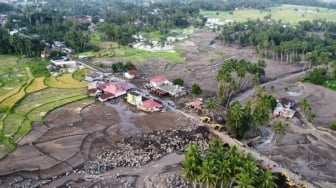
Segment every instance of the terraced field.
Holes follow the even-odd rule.
[[[86,83],[75,80],[71,74],[66,74],[56,77],[44,77],[34,78],[29,68],[23,64],[17,64],[18,60],[13,57],[9,59],[12,62],[4,65],[0,59],[0,64],[5,66],[0,67],[0,75],[2,83],[0,86],[0,158],[4,157],[16,147],[16,143],[28,133],[32,127],[32,122],[37,121],[43,121],[44,116],[50,111],[56,108],[72,102],[84,99],[88,97],[87,94]]]

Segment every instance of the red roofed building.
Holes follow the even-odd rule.
[[[124,76],[128,79],[132,79],[140,77],[139,76],[139,72],[136,70],[127,70],[129,71],[125,72]]]
[[[107,87],[103,88],[103,93],[98,99],[103,102],[110,99],[121,96],[121,95],[125,95],[127,92],[127,90],[134,88],[133,86],[127,83],[121,82],[112,82],[105,86]]]
[[[150,82],[152,85],[157,86],[160,84],[164,83],[168,81],[167,77],[164,76],[164,75],[161,75],[157,76],[151,79]]]
[[[192,102],[186,103],[186,107],[191,108],[199,109],[203,108],[203,103],[201,100],[197,100]]]
[[[141,106],[140,108],[146,111],[156,111],[160,110],[163,106],[163,105],[155,101],[153,100],[155,99],[148,99],[150,100],[143,101]]]

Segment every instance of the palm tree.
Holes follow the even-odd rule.
[[[194,181],[194,186],[196,187],[197,178],[200,173],[200,171],[199,167],[202,163],[202,160],[201,153],[198,147],[195,143],[191,143],[186,149],[185,154],[185,159],[183,163],[183,167],[182,172],[184,174],[185,178],[191,181]]]
[[[221,141],[217,138],[216,138],[210,142],[208,152],[208,156],[211,156],[213,160],[218,161],[222,160],[224,157],[224,152],[225,152],[222,146],[222,145]]]
[[[249,175],[249,173],[241,173],[237,175],[236,180],[236,186],[235,184],[234,188],[254,188],[253,184],[254,182],[254,178]]]
[[[258,171],[259,169],[254,161],[244,161],[242,166],[242,170],[245,172],[251,174],[249,175],[253,177],[257,176]]]
[[[199,176],[200,183],[201,182],[205,184],[207,188],[210,187],[215,187],[216,185],[217,179],[217,175],[215,173],[215,169],[214,160],[210,157],[208,157],[203,161],[201,169],[201,174]]]
[[[278,135],[284,135],[286,131],[286,125],[281,121],[277,121],[272,125],[271,129],[275,134],[276,135],[275,140],[277,140]]]
[[[217,172],[218,176],[217,183],[218,184],[222,185],[220,187],[226,186],[230,181],[232,177],[231,176],[231,171],[228,160],[222,159],[217,165]]]
[[[205,102],[205,107],[210,110],[213,121],[214,119],[214,111],[216,107],[216,101],[214,97],[210,97],[212,98],[208,98]]]
[[[229,109],[227,115],[228,121],[233,121],[235,124],[235,134],[237,134],[239,129],[238,126],[238,124],[241,120],[243,116],[243,112],[242,105],[238,102],[234,102],[232,106]]]
[[[271,171],[268,169],[264,170],[260,170],[260,173],[258,177],[258,186],[261,188],[275,188],[277,187],[277,183],[276,185],[275,181],[277,178],[277,177],[273,175]]]

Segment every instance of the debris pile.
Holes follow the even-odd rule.
[[[191,183],[184,180],[180,173],[176,173],[172,174],[159,174],[154,176],[147,179],[145,179],[145,183],[144,187],[149,188],[153,188],[170,187],[179,188],[183,188],[194,187],[190,184]],[[167,186],[168,185],[170,186]]]
[[[151,133],[132,136],[128,138],[123,139],[118,145],[118,149],[104,152],[97,157],[97,160],[86,166],[83,169],[85,173],[92,174],[96,175],[119,167],[140,167],[144,165],[153,160],[157,160],[170,153],[176,152],[180,151],[183,152],[185,147],[192,142],[194,142],[203,149],[208,147],[208,136],[209,132],[207,128],[203,127],[199,127],[195,130],[191,131],[176,130],[156,131]]]

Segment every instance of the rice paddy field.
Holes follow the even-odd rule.
[[[225,21],[232,20],[230,21],[243,22],[249,20],[264,19],[264,17],[272,17],[270,18],[277,21],[281,20],[284,23],[296,24],[302,21],[308,20],[312,21],[313,20],[322,19],[328,21],[336,21],[336,9],[331,9],[316,7],[305,6],[291,5],[282,5],[277,7],[273,7],[267,10],[263,11],[251,9],[246,9],[231,11],[232,12],[226,11],[201,11],[201,14],[210,18],[217,18],[221,21]]]
[[[19,58],[8,56],[0,56],[0,78],[1,82],[0,89],[0,158],[4,157],[10,152],[15,149],[16,143],[30,131],[32,127],[32,122],[37,121],[43,121],[44,116],[53,109],[57,108],[69,103],[87,98],[87,92],[86,83],[74,79],[72,74],[65,74],[55,77],[42,77],[34,78],[34,77],[26,63],[19,63]]]

